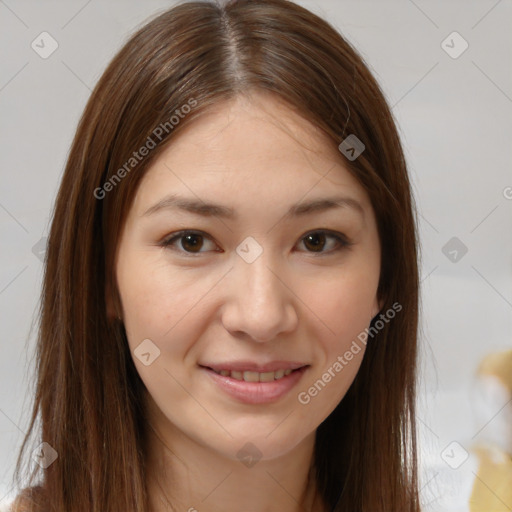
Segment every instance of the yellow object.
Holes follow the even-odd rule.
[[[476,446],[473,450],[478,457],[479,463],[478,473],[476,474],[470,501],[470,512],[512,512],[512,427],[509,410],[512,406],[512,350],[488,355],[482,362],[476,375],[483,385],[485,379],[494,378],[497,385],[498,397],[493,394],[492,399],[497,398],[501,404],[503,399],[508,396],[511,401],[507,403],[493,420],[494,424],[487,431],[488,440]],[[491,395],[486,398],[491,399]]]
[[[507,350],[509,351],[491,354],[485,357],[478,370],[478,375],[491,375],[497,377],[512,394],[512,350]]]
[[[512,512],[512,456],[503,452],[495,447],[487,446],[479,446],[475,449],[480,461],[478,472],[476,476],[470,501],[470,512]]]

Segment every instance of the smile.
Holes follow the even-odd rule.
[[[289,369],[279,369],[281,370],[259,373],[261,372],[249,371],[238,371],[222,370],[218,371],[212,370],[216,373],[226,377],[229,377],[240,381],[243,380],[246,382],[269,382],[280,379],[291,374],[293,370]]]
[[[276,402],[283,398],[287,395],[299,384],[305,372],[309,369],[310,365],[304,365],[297,368],[282,368],[271,371],[259,372],[251,370],[230,370],[200,366],[201,369],[215,386],[228,396],[237,401],[249,404],[264,404]]]

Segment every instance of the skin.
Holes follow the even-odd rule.
[[[345,160],[332,140],[269,93],[253,92],[217,106],[206,115],[186,126],[149,168],[138,189],[121,234],[116,261],[116,278],[122,305],[121,313],[134,362],[148,392],[148,482],[152,511],[172,510],[164,502],[170,495],[177,510],[221,512],[294,512],[326,509],[319,499],[311,469],[316,429],[342,399],[356,375],[364,353],[364,346],[308,404],[298,402],[298,392],[306,391],[343,355],[380,309],[377,297],[381,250],[374,213],[367,193],[345,167]],[[198,364],[228,360],[291,360],[310,365],[295,388],[274,403],[247,405],[227,395]],[[170,193],[234,208],[239,218],[204,217],[178,209],[162,209],[147,216],[143,213]],[[283,217],[291,204],[331,196],[348,196],[358,201],[363,211],[345,206],[292,218]],[[264,252],[249,264],[235,250],[247,236],[253,237]],[[161,351],[159,357],[146,367],[133,352],[147,338]],[[241,463],[236,453],[248,442],[257,447],[262,457],[251,468]],[[190,243],[182,237],[166,248],[162,242],[184,229],[203,232]],[[321,229],[344,235],[353,245],[344,247],[327,233],[323,240]],[[319,236],[308,242],[308,233]]]

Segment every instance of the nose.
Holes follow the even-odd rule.
[[[235,337],[244,337],[259,342],[265,342],[274,340],[280,335],[291,332],[297,327],[298,317],[295,304],[297,299],[291,290],[290,284],[286,283],[285,277],[274,264],[272,269],[264,253],[250,264],[238,257],[234,270],[230,272],[226,303],[223,308],[222,321],[225,328]]]

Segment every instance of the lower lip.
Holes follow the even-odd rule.
[[[308,367],[306,366],[296,370],[280,379],[268,382],[248,382],[221,375],[210,369],[205,367],[201,367],[220,388],[228,394],[241,402],[251,404],[260,404],[276,402],[287,394],[292,388],[298,384]]]

